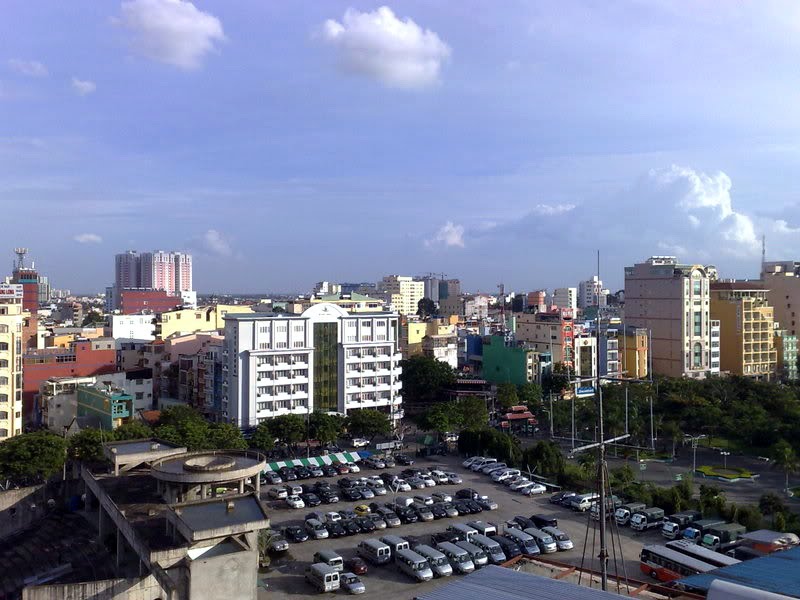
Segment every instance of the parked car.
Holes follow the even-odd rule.
[[[535,482],[531,482],[531,483],[527,485],[516,491],[518,491],[524,495],[537,495],[542,494],[546,491],[546,487],[543,485]]]
[[[363,438],[353,438],[351,441],[351,446],[358,448],[366,447],[369,445],[369,441],[367,439]]]
[[[295,495],[290,495],[284,500],[289,508],[296,509],[300,509],[305,508],[305,504],[303,500],[299,496]]]
[[[518,480],[509,486],[509,489],[516,492],[524,488],[530,484],[530,480],[526,479],[527,478],[518,479]]]
[[[278,473],[273,472],[269,472],[264,475],[264,479],[267,484],[272,485],[276,485],[284,482],[282,478]]]
[[[363,575],[367,573],[368,569],[366,562],[362,559],[358,557],[353,557],[345,562],[345,567],[350,571],[358,575]]]
[[[300,496],[301,500],[302,499],[306,506],[311,507],[319,506],[322,502],[320,498],[316,494],[312,493],[305,493]]]
[[[463,482],[462,478],[459,474],[452,472],[451,472],[446,473],[446,474],[448,478],[448,482],[451,484],[460,484]]]
[[[458,512],[458,516],[465,515],[469,515],[473,513],[467,504],[465,499],[455,499],[452,504],[453,508]]]
[[[268,496],[273,499],[285,499],[288,495],[287,489],[283,488],[273,487],[268,490]]]
[[[362,470],[361,469],[358,464],[352,462],[348,462],[347,465],[350,473],[358,473]]]
[[[414,511],[420,521],[426,522],[434,520],[434,516],[429,506],[424,505],[416,504],[411,507]]]
[[[350,467],[345,463],[340,463],[336,465],[336,469],[339,474],[346,474],[350,473]]]
[[[393,511],[387,508],[379,508],[377,513],[385,522],[388,528],[400,527],[401,521],[398,515]]]
[[[357,501],[362,499],[361,493],[355,488],[351,487],[352,488],[342,488],[340,492],[340,497],[348,501]]]
[[[420,474],[420,479],[424,482],[427,487],[433,487],[437,485],[437,483],[432,476],[424,474],[422,474],[421,476]]]
[[[395,459],[391,456],[383,456],[382,460],[387,468],[392,468],[396,466],[396,464]]]
[[[320,467],[316,466],[310,468],[311,475],[314,477],[323,477],[325,476],[324,472]]]
[[[344,528],[340,522],[331,522],[329,521],[324,524],[329,533],[329,536],[336,538],[345,536],[346,532]]]
[[[355,522],[356,521],[351,519],[349,520],[343,520],[341,523],[347,535],[357,535],[363,532],[362,531],[360,525]]]
[[[439,519],[448,517],[447,511],[444,507],[443,503],[435,503],[429,507],[434,519]]]
[[[576,495],[576,492],[570,491],[560,491],[550,496],[549,503],[562,505],[572,496]]]
[[[308,534],[302,527],[293,525],[294,526],[288,526],[284,528],[284,535],[289,542],[297,543],[301,543],[307,541],[309,537]]]
[[[375,494],[372,489],[366,486],[359,486],[354,489],[360,494],[363,499],[370,499],[374,498]]]
[[[409,456],[405,454],[396,454],[394,457],[397,464],[409,466],[414,464],[414,459]]]
[[[431,495],[431,499],[432,497],[433,502],[451,502],[453,497],[449,494],[442,492],[436,492]]]
[[[397,508],[395,512],[402,523],[407,524],[411,524],[417,522],[419,518],[414,510],[410,508]]]
[[[410,483],[402,478],[394,479],[393,485],[389,486],[399,492],[407,492],[411,491],[412,487]]]
[[[279,533],[273,532],[269,538],[268,551],[274,553],[276,553],[288,551],[289,547],[289,544],[285,537]]]
[[[353,573],[348,572],[340,574],[339,579],[340,588],[351,594],[356,595],[365,593],[365,587],[363,582]]]
[[[339,502],[339,498],[336,493],[329,489],[321,489],[316,492],[318,496],[323,502],[328,504],[335,503]]]
[[[430,476],[435,480],[437,484],[448,484],[449,482],[448,478],[446,473],[440,470],[431,470]]]
[[[459,512],[454,505],[453,502],[445,502],[440,504],[445,511],[447,517],[452,518],[459,516]]]
[[[349,519],[353,519],[357,517],[358,516],[355,512],[355,511],[348,509],[343,509],[338,511],[338,513],[342,519],[346,520]]]
[[[338,474],[338,470],[334,467],[331,465],[326,465],[322,467],[322,469],[325,477],[334,477]]]
[[[483,497],[478,499],[474,501],[484,510],[495,510],[499,507],[497,503],[489,498]]]
[[[462,488],[457,491],[455,495],[455,499],[474,499],[479,497],[481,495],[473,488]]]
[[[419,477],[411,477],[406,480],[408,484],[414,489],[424,489],[429,486]]]
[[[354,511],[358,516],[364,516],[369,514],[372,512],[369,506],[365,504],[363,504],[355,506]]]
[[[370,515],[362,516],[358,517],[353,521],[357,524],[361,531],[361,533],[370,533],[375,531],[377,527],[374,521],[370,518]],[[385,528],[385,522],[384,525]]]
[[[375,530],[382,530],[387,528],[387,524],[385,520],[384,520],[382,516],[376,513],[372,513],[366,516],[370,519],[375,526]]]
[[[462,466],[466,468],[471,468],[472,464],[480,460],[484,460],[485,458],[486,457],[478,456],[474,456],[469,458],[462,462]]]
[[[471,514],[476,514],[482,512],[483,508],[480,506],[476,500],[466,500],[462,501],[469,507]]]

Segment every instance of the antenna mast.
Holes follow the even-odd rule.
[[[598,557],[601,564],[601,589],[607,592],[608,584],[608,553],[606,539],[606,510],[606,488],[605,475],[606,471],[605,456],[604,424],[602,391],[600,383],[600,355],[601,317],[598,305],[596,320],[596,336],[595,356],[596,368],[594,380],[598,411],[598,442],[599,499],[599,534],[600,548]],[[600,251],[597,250],[597,277],[600,281]]]

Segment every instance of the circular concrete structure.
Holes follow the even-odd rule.
[[[153,463],[151,473],[156,479],[167,482],[185,484],[226,483],[258,476],[265,468],[265,457],[259,453],[244,451],[206,451],[192,452],[162,459]]]

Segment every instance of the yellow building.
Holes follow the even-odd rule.
[[[713,282],[711,286],[711,318],[720,321],[720,369],[734,374],[766,380],[775,379],[777,374],[777,350],[774,343],[775,327],[773,307],[768,304],[767,291],[757,282],[726,281],[728,282]]]
[[[441,338],[443,337],[452,338],[456,336],[456,325],[458,322],[458,317],[444,317],[434,318],[427,321],[410,320],[401,322],[400,348],[404,358],[423,353],[423,342],[424,338],[428,337],[432,338],[436,337]]]
[[[350,313],[379,312],[384,310],[385,302],[381,299],[360,294],[353,292],[354,293],[334,294],[329,295],[317,294],[311,297],[309,305],[313,305],[323,302],[333,304],[342,308]]]
[[[644,379],[648,377],[649,372],[648,365],[649,361],[648,344],[648,330],[644,328],[628,327],[625,332],[625,334],[620,341],[619,348],[621,350],[622,362],[622,376],[630,378]]]
[[[253,313],[251,305],[219,305],[204,307],[194,309],[181,309],[162,313],[160,317],[159,330],[159,338],[165,339],[177,334],[187,334],[202,331],[215,331],[224,329],[224,316],[228,314]]]
[[[3,291],[10,290],[0,301],[0,442],[22,432],[23,415],[22,382],[23,321],[31,316],[22,309],[22,285],[4,284],[2,287]]]
[[[403,315],[413,315],[417,314],[419,301],[424,297],[424,281],[415,281],[412,277],[404,276],[392,275],[386,277],[379,283],[379,287],[386,296],[392,305],[393,309]]]

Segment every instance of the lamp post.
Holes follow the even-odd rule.
[[[723,457],[723,467],[726,468],[727,468],[727,458],[730,454],[730,452],[728,451],[721,451],[720,453]]]

